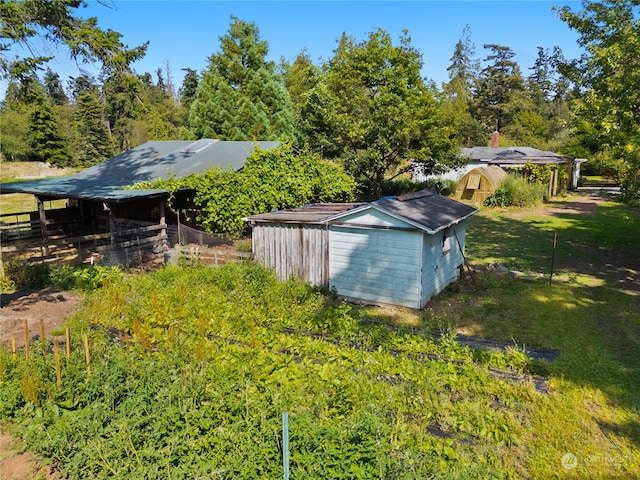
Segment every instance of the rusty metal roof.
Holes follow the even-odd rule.
[[[150,141],[99,164],[67,177],[4,183],[0,185],[0,193],[28,193],[50,198],[78,198],[120,202],[142,197],[164,196],[168,191],[163,189],[143,190],[133,190],[125,188],[136,183],[173,177],[181,178],[192,174],[203,173],[212,167],[237,171],[242,169],[247,159],[256,148],[269,149],[281,145],[276,141],[221,141],[210,139],[203,139],[196,141]]]
[[[333,217],[337,214],[348,211],[366,204],[367,203],[318,203],[303,206],[298,208],[275,211],[267,213],[254,215],[245,218],[242,220],[253,222],[297,223],[321,223],[325,220]]]

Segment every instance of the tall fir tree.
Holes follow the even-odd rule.
[[[295,114],[288,94],[275,70],[275,64],[266,60],[268,49],[268,43],[260,39],[257,26],[232,16],[228,34],[220,38],[220,51],[209,58],[209,64],[198,84],[195,100],[191,104],[189,121],[193,136],[197,138],[210,137],[227,140],[295,140]]]
[[[462,32],[462,36],[455,46],[450,65],[447,69],[449,76],[449,81],[443,85],[442,93],[443,105],[452,121],[456,125],[455,134],[461,143],[466,146],[483,145],[488,137],[488,132],[482,127],[481,123],[471,115],[471,104],[473,97],[473,89],[479,73],[479,61],[475,55],[475,44],[471,41],[471,28],[467,25]]]
[[[66,140],[61,131],[60,120],[54,112],[52,104],[47,99],[43,99],[31,111],[29,128],[30,146],[34,150],[36,159],[45,162],[62,167],[70,166],[71,162],[68,153]]]
[[[484,48],[491,51],[485,58],[486,65],[482,70],[476,84],[476,89],[474,97],[474,117],[480,120],[487,129],[502,131],[503,128],[511,124],[516,113],[522,106],[523,97],[525,90],[524,82],[519,65],[512,58],[516,55],[510,47],[494,44],[485,44]]]
[[[106,160],[113,155],[113,150],[109,133],[104,122],[101,102],[96,91],[92,92],[86,91],[80,94],[76,102],[73,119],[74,129],[74,137],[72,143],[75,164],[81,166],[88,166],[96,164]]]

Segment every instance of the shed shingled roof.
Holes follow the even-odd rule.
[[[255,148],[270,149],[280,145],[279,141],[221,141],[209,139],[198,140],[198,148],[192,152],[187,149],[196,143],[191,141],[150,141],[94,166],[67,177],[4,183],[0,185],[0,193],[27,193],[56,198],[78,198],[111,201],[124,201],[142,197],[162,196],[168,192],[164,189],[144,190],[133,190],[124,188],[139,182],[162,179],[171,177],[180,178],[193,174],[203,173],[213,166],[225,169],[241,170]]]
[[[392,197],[387,197],[368,203],[314,204],[290,210],[284,210],[250,216],[243,220],[255,223],[269,222],[276,223],[309,223],[313,224],[338,223],[343,217],[372,208],[383,212],[400,219],[421,230],[434,233],[463,220],[479,211],[468,205],[439,194],[432,190],[422,190],[407,195]]]

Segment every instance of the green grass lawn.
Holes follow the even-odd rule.
[[[474,271],[446,289],[422,311],[349,305],[332,296],[295,281],[277,282],[271,273],[250,263],[216,268],[169,267],[146,275],[105,276],[86,297],[71,323],[75,348],[71,360],[63,366],[63,389],[57,390],[52,355],[34,347],[31,361],[13,361],[9,353],[0,354],[0,412],[33,450],[61,466],[73,478],[280,478],[280,413],[290,412],[292,478],[531,478],[640,478],[640,216],[636,210],[608,201],[593,209],[562,209],[574,196],[552,204],[553,209],[485,210],[470,219],[466,253]],[[454,332],[511,343],[505,351],[475,351],[456,342]],[[551,361],[529,359],[521,352],[530,348],[554,350],[558,357]],[[84,332],[92,345],[91,375],[86,375],[81,336]],[[546,378],[547,392],[540,392],[531,380],[537,376]],[[549,282],[554,235],[556,243],[553,280]],[[107,340],[119,331],[121,347]],[[433,337],[434,329],[444,332],[439,341]]]
[[[472,264],[478,267],[501,264],[508,270],[522,270],[528,275],[519,278],[509,273],[497,275],[484,272],[476,274],[476,285],[468,281],[455,285],[433,302],[433,308],[442,320],[459,331],[490,338],[513,341],[515,345],[554,349],[560,353],[556,361],[539,367],[547,372],[554,388],[547,406],[538,413],[536,430],[530,441],[532,465],[536,465],[537,479],[572,473],[581,478],[631,478],[616,467],[640,464],[640,216],[637,211],[612,202],[600,204],[594,214],[574,213],[542,215],[534,211],[503,212],[485,211],[471,219],[468,233],[467,254]],[[578,455],[578,467],[570,471],[558,471],[558,455],[564,451]],[[557,239],[554,281],[549,285],[554,234]]]

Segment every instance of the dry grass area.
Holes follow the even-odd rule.
[[[77,170],[74,169],[57,167],[43,162],[14,162],[0,161],[0,182],[29,179],[34,179],[65,176],[72,174]]]
[[[0,182],[16,181],[49,178],[65,176],[75,173],[76,169],[62,168],[52,166],[42,162],[12,162],[0,161]],[[29,194],[15,194],[10,194],[0,195],[0,214],[8,214],[33,211],[37,210],[37,204],[34,196]],[[45,207],[49,209],[57,207],[57,203],[60,202],[60,206],[64,206],[64,201],[59,201]]]

